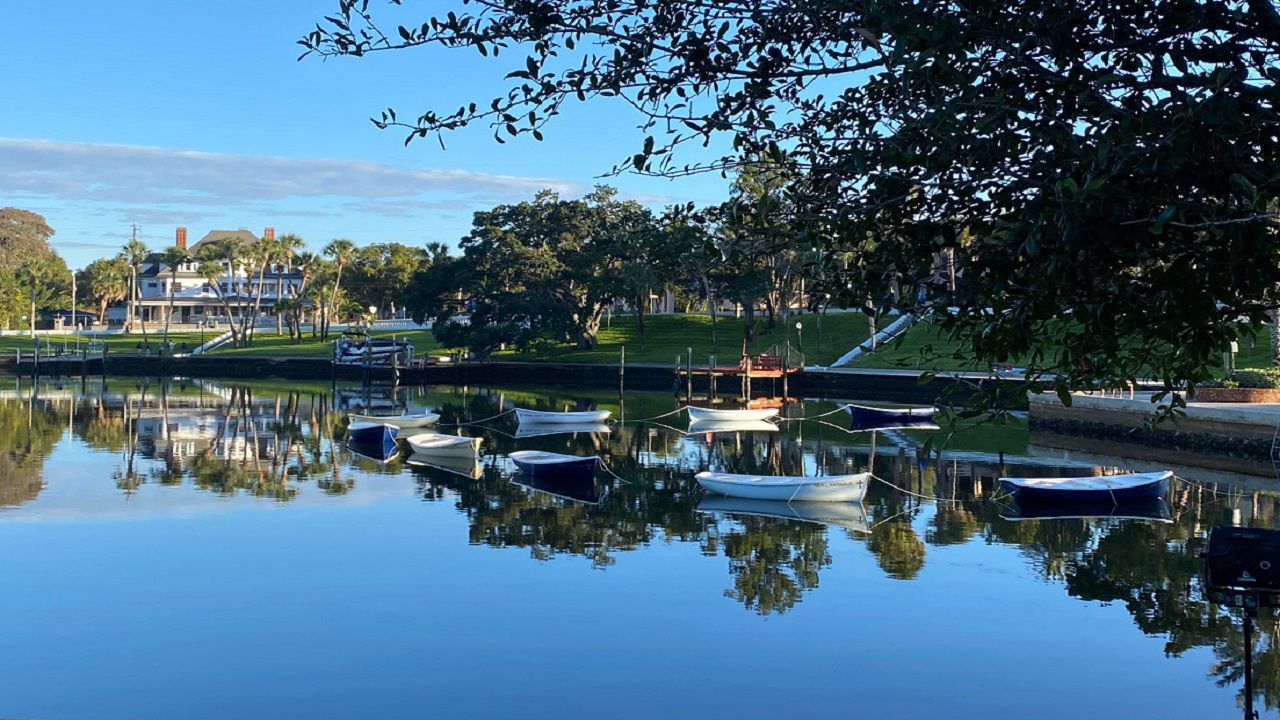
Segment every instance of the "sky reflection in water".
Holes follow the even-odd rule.
[[[439,409],[445,422],[487,417],[513,405],[558,410],[603,406],[631,419],[656,416],[676,407],[670,396],[587,394],[442,388],[361,391],[285,384],[158,383],[123,379],[79,391],[6,381],[0,401],[0,572],[8,591],[2,594],[0,716],[53,718],[230,717],[839,717],[883,713],[994,718],[1235,717],[1243,651],[1240,623],[1202,599],[1196,579],[1206,529],[1236,515],[1246,524],[1272,526],[1277,497],[1179,486],[1171,524],[1138,520],[1008,520],[991,498],[1002,452],[1008,474],[1077,474],[1091,469],[1037,443],[1024,427],[982,428],[958,436],[941,462],[919,463],[915,450],[928,432],[898,431],[874,435],[874,472],[905,490],[957,499],[939,504],[875,482],[863,507],[765,506],[704,496],[691,477],[698,468],[786,474],[856,472],[871,462],[873,436],[818,422],[785,422],[780,432],[697,434],[626,422],[610,432],[520,437],[510,416],[462,432],[485,435],[482,470],[355,459],[340,444],[345,409]],[[603,482],[592,505],[511,483],[505,453],[517,448],[600,455],[626,482]],[[1256,680],[1269,717],[1280,702],[1280,651],[1272,649],[1276,618],[1262,617]],[[836,405],[809,401],[790,413],[813,416]]]

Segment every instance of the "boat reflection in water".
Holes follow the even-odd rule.
[[[515,438],[524,438],[565,434],[607,434],[611,432],[610,426],[602,422],[562,422],[558,423],[538,423],[522,424],[517,427],[514,434]]]
[[[687,433],[690,435],[745,432],[755,432],[776,433],[780,430],[776,424],[763,420],[694,420],[689,422]]]
[[[414,467],[435,470],[472,479],[479,479],[483,474],[483,467],[475,457],[445,456],[430,454],[413,453],[406,458],[405,463]]]
[[[524,472],[519,472],[510,479],[512,483],[528,490],[558,498],[591,505],[599,505],[604,495],[603,491],[592,477],[575,477],[570,475],[543,477],[534,477]]]
[[[803,521],[841,528],[858,533],[871,533],[866,508],[862,503],[794,502],[727,497],[706,497],[698,503],[697,511],[708,514],[741,515]]]
[[[1002,509],[1000,516],[1004,520],[1099,519],[1120,519],[1147,520],[1164,523],[1171,522],[1170,509],[1162,497],[1117,502],[1101,501],[1080,501],[1040,502],[1023,500]]]

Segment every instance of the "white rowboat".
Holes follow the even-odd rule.
[[[778,408],[748,409],[718,409],[687,406],[690,421],[745,421],[749,420],[758,421],[764,421],[776,416],[779,412]]]
[[[577,424],[586,423],[599,423],[607,421],[611,417],[611,412],[606,410],[594,411],[556,412],[541,411],[521,408],[517,408],[515,412],[520,423],[573,423]]]
[[[791,476],[748,475],[708,472],[704,471],[695,475],[695,479],[706,489],[729,496],[765,500],[841,502],[860,502],[865,495],[871,473],[814,477]]]
[[[520,424],[513,435],[517,438],[525,438],[539,436],[563,434],[611,434],[611,427],[604,423],[536,423]]]
[[[429,426],[435,423],[440,419],[440,415],[433,413],[406,414],[394,416],[379,416],[361,415],[352,413],[348,415],[352,421],[384,424],[403,429]]]
[[[734,515],[745,515],[812,522],[845,529],[852,532],[871,533],[865,507],[859,502],[836,503],[820,502],[791,502],[722,497],[706,497],[697,504],[698,512]]]
[[[456,457],[474,457],[478,452],[482,441],[481,437],[467,437],[430,432],[409,436],[404,439],[415,453],[421,455]]]

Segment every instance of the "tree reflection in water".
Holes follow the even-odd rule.
[[[360,473],[414,473],[425,501],[453,503],[469,520],[468,542],[498,548],[522,548],[537,561],[573,554],[602,569],[618,562],[623,554],[656,542],[688,543],[707,556],[724,558],[729,579],[723,594],[756,614],[789,613],[820,586],[821,574],[835,562],[857,562],[857,556],[836,553],[838,540],[862,543],[886,576],[908,582],[928,569],[930,548],[976,542],[1014,546],[1035,574],[1082,601],[1122,605],[1142,632],[1165,639],[1165,653],[1175,657],[1197,648],[1209,649],[1216,659],[1209,671],[1220,685],[1239,687],[1243,670],[1243,639],[1238,616],[1207,601],[1199,583],[1200,559],[1208,528],[1228,521],[1273,528],[1280,506],[1277,496],[1257,494],[1216,499],[1211,492],[1183,484],[1172,501],[1173,523],[1112,519],[1002,520],[1000,506],[988,499],[995,475],[1027,469],[996,464],[919,463],[909,447],[880,445],[875,453],[864,436],[801,443],[795,431],[685,436],[636,424],[615,425],[610,434],[548,435],[514,440],[515,420],[509,416],[467,430],[484,436],[483,474],[477,479],[435,468],[355,462],[343,448],[347,403],[379,403],[357,392],[267,391],[251,387],[113,379],[109,385],[77,396],[49,387],[18,389],[0,398],[0,505],[13,506],[36,499],[43,488],[42,465],[68,427],[79,441],[116,459],[114,483],[128,494],[148,484],[179,484],[218,495],[242,494],[288,502],[306,482],[325,493],[350,493]],[[731,511],[697,512],[703,494],[691,476],[702,467],[749,473],[799,474],[856,472],[870,465],[897,488],[875,482],[866,500],[869,533],[797,519]],[[597,505],[576,502],[513,485],[503,456],[517,448],[600,456],[626,482],[599,480],[606,488]],[[1266,610],[1258,620],[1254,685],[1267,708],[1280,708],[1280,617]],[[449,390],[435,394],[430,403],[449,424],[490,417],[514,402],[495,393]],[[521,396],[520,403],[537,404],[536,398]],[[933,503],[916,495],[948,498]]]

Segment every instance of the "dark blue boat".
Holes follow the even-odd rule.
[[[596,468],[600,460],[595,456],[584,457],[541,451],[514,451],[507,456],[528,478],[539,481],[579,481],[589,480],[593,482]]]
[[[396,427],[380,423],[363,421],[351,423],[347,429],[349,440],[367,445],[380,445],[389,442],[394,445],[399,431]]]
[[[1076,503],[1083,502],[1116,504],[1162,498],[1168,493],[1173,474],[1168,471],[1146,473],[1134,473],[1118,475],[1053,478],[999,478],[1000,486],[1014,496],[1020,507],[1032,503]]]
[[[348,449],[354,454],[380,462],[386,462],[398,455],[398,447],[394,439],[382,438],[376,438],[368,440],[361,440],[351,436],[347,443]]]
[[[850,415],[850,430],[857,430],[905,428],[936,428],[933,418],[936,408],[879,408],[849,404],[844,407]]]

